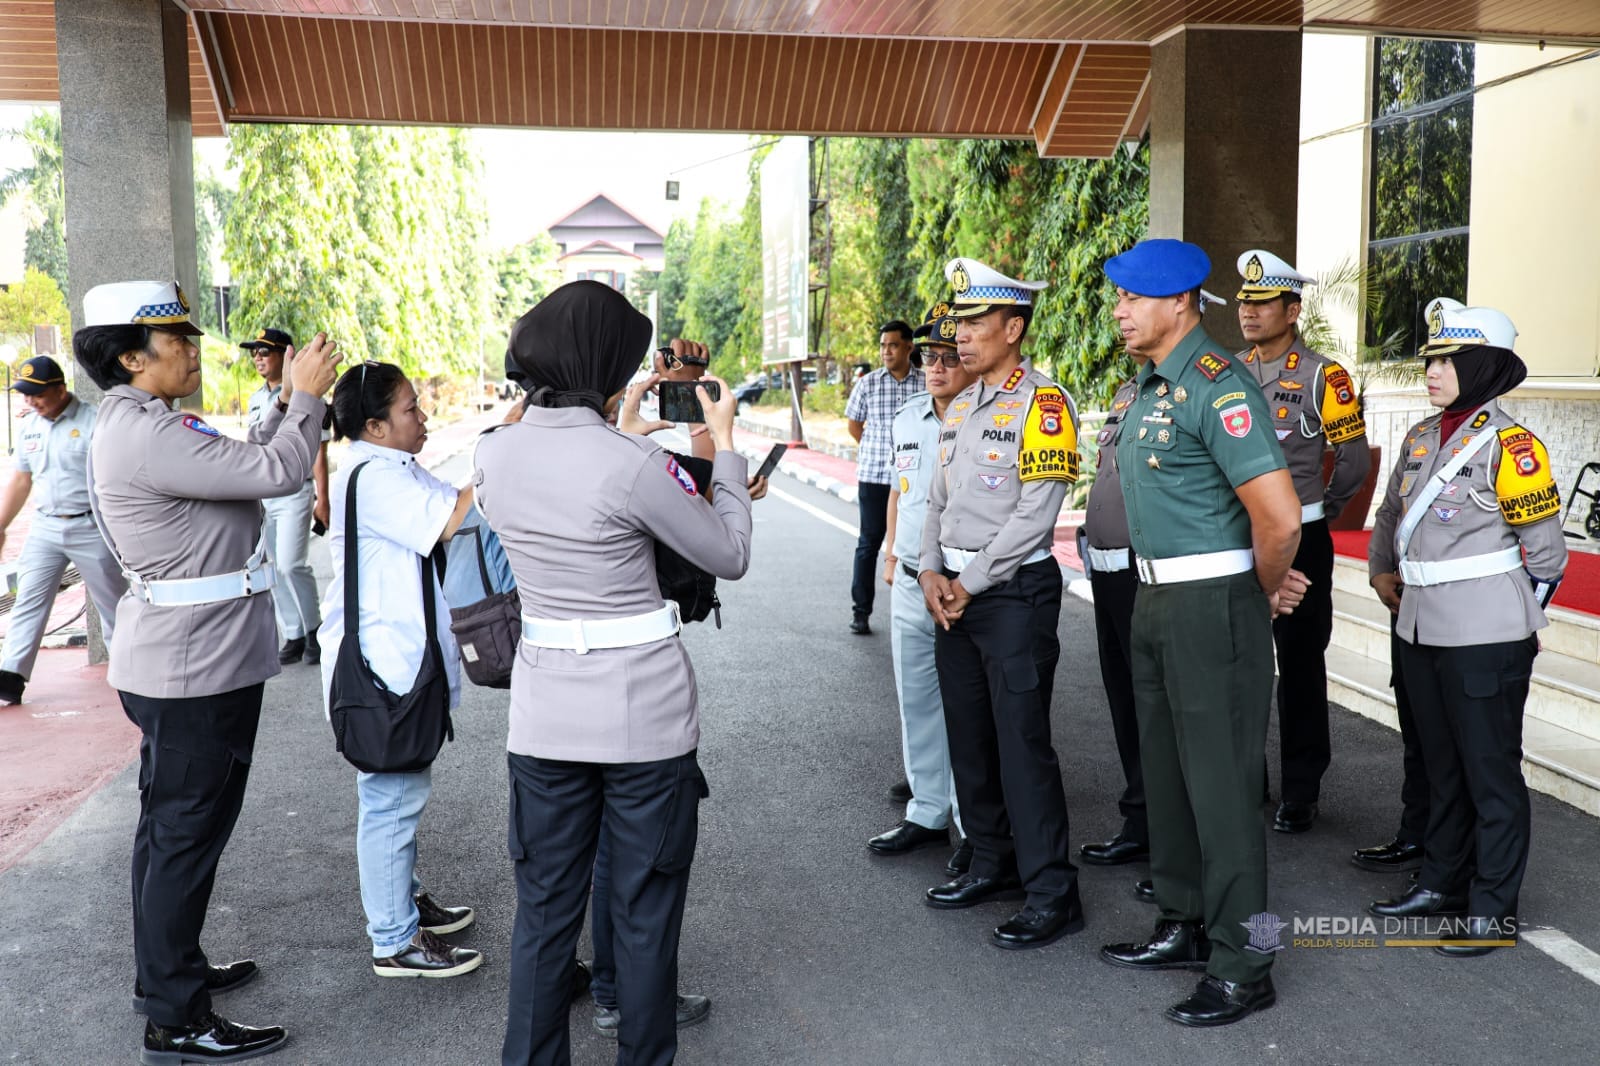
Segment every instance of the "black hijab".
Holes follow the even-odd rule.
[[[625,387],[639,367],[653,330],[651,322],[620,293],[603,283],[585,280],[562,285],[517,320],[511,331],[505,363],[507,377],[529,390],[529,406],[554,407],[586,406],[602,414],[605,401]]]
[[[1452,355],[1459,387],[1458,399],[1446,409],[1452,412],[1469,412],[1510,391],[1525,380],[1528,372],[1525,363],[1511,349],[1484,346],[1465,348]]]

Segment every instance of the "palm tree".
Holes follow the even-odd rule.
[[[17,196],[25,196],[32,206],[34,218],[26,236],[24,260],[26,264],[50,275],[65,293],[67,286],[66,254],[64,236],[64,198],[60,117],[57,111],[40,109],[21,128],[0,134],[25,146],[30,151],[31,163],[0,175],[0,209]]]
[[[1373,276],[1363,267],[1347,257],[1319,276],[1316,285],[1309,287],[1304,297],[1297,328],[1305,346],[1333,357],[1349,369],[1356,378],[1358,393],[1364,394],[1368,382],[1377,381],[1403,384],[1421,380],[1421,362],[1402,357],[1403,332],[1395,331],[1375,344],[1354,343],[1341,334],[1331,322],[1330,311],[1337,309],[1360,314],[1361,310],[1374,305],[1379,295]]]

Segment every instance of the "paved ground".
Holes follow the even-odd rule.
[[[683,988],[713,996],[712,1019],[683,1035],[681,1061],[729,1066],[1083,1063],[1593,1063],[1596,985],[1528,944],[1478,960],[1445,960],[1424,949],[1286,949],[1278,958],[1279,1007],[1226,1030],[1194,1033],[1162,1020],[1160,1010],[1187,992],[1191,976],[1116,971],[1095,959],[1099,944],[1145,933],[1154,914],[1128,891],[1142,867],[1082,870],[1088,930],[1039,952],[1001,953],[985,942],[1007,905],[937,913],[920,905],[921,890],[941,879],[942,851],[886,861],[868,855],[863,842],[899,818],[883,791],[901,772],[884,606],[871,638],[847,635],[849,563],[854,508],[784,477],[758,506],[755,563],[746,581],[723,587],[725,629],[695,626],[687,636],[704,697],[702,760],[710,783],[683,938]],[[246,809],[222,867],[204,941],[214,958],[257,957],[263,978],[219,1001],[225,1015],[290,1026],[292,1045],[269,1061],[286,1065],[495,1062],[503,1022],[513,890],[505,840],[504,695],[472,689],[458,718],[458,740],[442,754],[421,836],[422,871],[442,900],[476,905],[481,920],[460,938],[489,956],[477,973],[447,982],[385,982],[370,976],[353,852],[354,776],[333,751],[312,668],[300,666],[270,684]],[[126,866],[136,803],[133,771],[124,770],[0,880],[0,1063],[91,1064],[131,1061],[142,1023],[126,1009],[132,975]],[[1321,821],[1307,837],[1269,836],[1273,907],[1282,917],[1358,916],[1369,899],[1398,886],[1346,863],[1351,848],[1385,839],[1392,827],[1399,774],[1398,738],[1378,725],[1339,711]],[[1067,597],[1054,732],[1073,816],[1073,845],[1113,833],[1119,774],[1095,664],[1088,605]],[[1600,948],[1600,916],[1591,903],[1599,846],[1595,822],[1546,797],[1534,795],[1535,848],[1522,905],[1524,919]],[[575,1063],[611,1063],[616,1047],[589,1032],[587,1002],[573,1010]]]

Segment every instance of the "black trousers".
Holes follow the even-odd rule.
[[[180,1028],[196,1021],[212,1008],[204,982],[208,959],[199,944],[219,860],[235,826],[243,802],[260,714],[263,683],[220,694],[187,698],[152,698],[119,691],[126,715],[141,729],[139,790],[140,808],[132,853],[132,902],[136,972],[146,998],[146,1016],[157,1025]]]
[[[1124,820],[1121,835],[1127,839],[1147,844],[1149,838],[1137,719],[1132,682],[1131,631],[1135,597],[1139,583],[1134,568],[1120,571],[1090,573],[1101,675],[1109,706],[1112,726],[1125,781],[1125,788],[1117,803]]]
[[[1430,811],[1429,779],[1409,695],[1401,673],[1400,660],[1402,642],[1391,624],[1391,686],[1395,695],[1398,720],[1403,744],[1403,781],[1401,791],[1402,812],[1396,839],[1401,842],[1422,845],[1425,840]]]
[[[1302,603],[1293,612],[1272,621],[1279,679],[1277,691],[1281,754],[1281,797],[1284,802],[1309,803],[1318,800],[1321,779],[1331,760],[1325,655],[1332,633],[1332,583],[1334,551],[1326,520],[1319,519],[1302,525],[1300,543],[1292,566],[1309,577],[1311,584]]]
[[[678,946],[690,869],[697,840],[699,803],[709,792],[693,752],[672,759],[630,764],[575,763],[509,754],[510,804],[508,848],[515,867],[518,901],[513,933],[507,1030],[502,1053],[502,1066],[564,1066],[570,1062],[569,1011],[572,963],[583,920],[602,817],[610,839],[610,903],[621,1022],[617,1063],[629,1066],[665,1066],[675,1059]]]
[[[1050,559],[1021,567],[1010,580],[976,595],[950,631],[935,627],[935,658],[942,696],[956,790],[966,834],[975,851],[970,872],[986,876],[1017,869],[1032,904],[1049,905],[1063,899],[1076,883],[1077,872],[1068,855],[1068,814],[1059,763],[1051,742],[1050,708],[1060,648],[1057,632],[1063,583],[1058,563]]]
[[[874,605],[876,589],[879,583],[879,569],[878,556],[886,535],[887,509],[890,485],[860,482],[858,486],[859,536],[855,552],[851,593],[854,614],[870,615]]]
[[[1497,919],[1515,915],[1529,852],[1531,831],[1529,798],[1521,769],[1522,721],[1537,644],[1532,635],[1522,641],[1459,647],[1436,647],[1400,642],[1400,664],[1418,732],[1431,789],[1429,818],[1419,884],[1434,891],[1457,891],[1466,886],[1470,915]]]

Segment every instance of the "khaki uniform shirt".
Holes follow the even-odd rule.
[[[1097,436],[1098,452],[1095,479],[1090,488],[1086,509],[1084,528],[1088,544],[1096,549],[1113,549],[1129,547],[1130,539],[1116,450],[1124,427],[1127,411],[1137,394],[1137,381],[1130,380],[1122,385],[1114,395],[1110,413]]]
[[[1492,400],[1461,425],[1452,441],[1440,443],[1441,415],[1430,416],[1409,430],[1377,513],[1369,547],[1370,575],[1398,573],[1397,530],[1435,472],[1444,467],[1478,433],[1493,425],[1499,432],[1458,473],[1432,502],[1406,548],[1406,560],[1441,561],[1490,553],[1521,544],[1525,552],[1525,568],[1499,574],[1403,590],[1396,630],[1406,642],[1441,648],[1518,641],[1549,624],[1532,591],[1529,575],[1545,580],[1558,580],[1566,568],[1567,550],[1562,532],[1559,495],[1544,445]]]
[[[257,546],[262,526],[261,499],[293,492],[309,475],[326,406],[317,396],[295,392],[284,414],[273,408],[245,442],[227,438],[193,414],[172,410],[166,403],[131,385],[117,385],[102,400],[91,448],[92,485],[98,512],[122,564],[145,580],[209,577],[242,570]],[[152,698],[183,698],[218,694],[259,683],[280,672],[271,595],[260,595],[197,606],[152,606],[131,591],[119,603],[107,681],[117,689]]]
[[[1137,397],[1125,412],[1126,425],[1116,446],[1132,549],[1142,558],[1159,559],[1253,547],[1250,518],[1234,489],[1256,477],[1285,467],[1284,457],[1274,437],[1266,401],[1250,376],[1241,374],[1199,324],[1177,344],[1159,366],[1148,361],[1136,377]]]
[[[741,577],[749,564],[752,528],[745,458],[720,450],[713,459],[712,502],[700,495],[687,471],[651,440],[617,432],[589,408],[532,408],[517,423],[484,435],[477,448],[474,476],[478,505],[500,539],[514,573],[524,613],[533,618],[598,620],[644,614],[664,606],[655,574],[655,544],[658,539],[701,568],[724,580]],[[511,753],[579,762],[620,763],[653,761],[682,755],[698,747],[698,699],[694,671],[680,639],[671,638],[631,647],[578,652],[521,644],[512,674],[508,748]]]
[[[97,408],[74,397],[53,422],[34,412],[28,413],[17,440],[16,469],[28,471],[32,477],[32,493],[37,512],[47,516],[83,515],[89,511],[89,495],[86,468]]]
[[[1358,490],[1371,468],[1371,455],[1356,389],[1343,366],[1308,348],[1297,337],[1294,345],[1278,360],[1263,363],[1254,347],[1234,357],[1235,366],[1242,364],[1260,386],[1272,412],[1273,427],[1302,505],[1323,501],[1326,518],[1334,519]],[[1331,478],[1324,489],[1323,456],[1326,441],[1336,452]]]
[[[948,408],[939,439],[938,468],[932,480],[923,531],[920,570],[944,570],[942,547],[979,552],[976,558],[960,572],[962,588],[974,595],[1010,579],[1030,554],[1052,546],[1056,521],[1070,483],[1077,481],[1080,458],[1077,447],[1077,413],[1071,398],[1055,383],[1025,362],[996,387],[980,380],[956,396]]]

